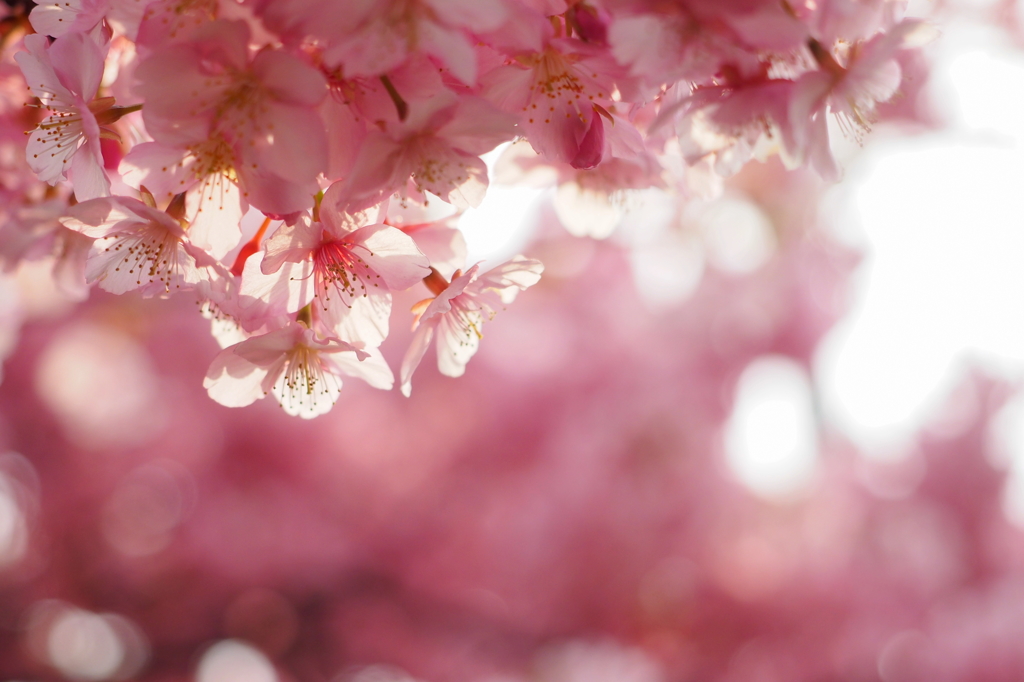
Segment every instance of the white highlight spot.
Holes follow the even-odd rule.
[[[712,264],[724,271],[741,274],[755,271],[768,261],[776,249],[776,239],[771,222],[762,210],[751,201],[736,197],[724,197],[702,206],[695,219],[703,234],[708,257]]]
[[[458,227],[464,234],[469,254],[469,265],[482,260],[501,262],[515,255],[525,246],[528,235],[524,227],[531,216],[537,209],[537,201],[544,191],[530,188],[491,186],[479,207],[467,209],[458,221]]]
[[[144,443],[162,424],[163,412],[160,408],[160,386],[145,349],[129,336],[109,326],[83,322],[61,330],[44,352],[38,366],[36,377],[36,390],[43,401],[61,420],[69,436],[79,445],[96,450],[121,446],[128,447]]]
[[[555,194],[554,203],[558,218],[573,236],[606,239],[621,221],[625,212],[624,200],[620,197],[584,188],[574,182],[568,182],[558,186]]]
[[[196,682],[277,682],[278,676],[273,666],[266,656],[253,647],[236,640],[224,640],[214,645],[204,653],[197,669]]]
[[[21,559],[25,552],[27,545],[27,535],[24,516],[9,484],[4,476],[0,473],[0,568],[10,565]]]
[[[1024,59],[1018,54],[995,56],[986,51],[974,50],[956,57],[949,66],[949,74],[958,97],[960,111],[964,122],[968,127],[981,131],[992,131],[1019,141],[1024,140],[1024,126],[1020,125],[1019,113],[1024,105]]]
[[[739,381],[734,410],[726,426],[725,441],[728,463],[740,481],[757,494],[767,498],[785,498],[807,486],[814,474],[817,456],[817,432],[810,386],[805,371],[792,360],[777,356],[767,356],[754,361],[744,372]]]
[[[480,261],[488,261],[492,266],[505,261],[521,252],[526,245],[534,224],[539,200],[546,190],[535,187],[514,186],[490,184],[480,207],[467,209],[458,220],[457,226],[465,238],[468,251],[468,266]],[[500,157],[510,145],[504,144],[481,157],[487,164],[489,178],[496,178],[495,167]]]
[[[51,630],[49,640],[49,653],[52,664],[68,677],[86,680],[101,680],[110,677],[119,667],[124,657],[124,647],[110,626],[100,616],[82,611],[69,611],[58,619]]]
[[[879,157],[855,197],[872,252],[859,274],[860,296],[850,316],[825,339],[817,358],[828,414],[870,454],[898,449],[931,417],[957,379],[960,362],[968,355],[992,372],[1012,378],[1021,375],[1024,364],[1024,241],[1020,218],[1024,211],[1024,161],[1017,154],[996,148],[967,146],[954,141],[932,140]]]
[[[1018,55],[974,48],[950,59],[946,99],[960,99],[959,119],[969,132],[921,138],[881,154],[868,152],[854,199],[870,253],[859,275],[858,299],[850,316],[825,339],[816,358],[826,414],[870,455],[881,456],[905,453],[909,439],[935,415],[968,361],[1010,381],[1024,378],[1024,234],[1021,218],[1024,213],[1024,162],[1018,148],[1024,140],[1024,129],[1015,113],[1024,108],[1024,60]]]

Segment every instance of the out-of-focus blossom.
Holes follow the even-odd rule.
[[[0,358],[0,679],[401,682],[934,681],[1017,680],[1023,668],[1024,580],[1018,463],[1007,464],[991,427],[1015,388],[966,362],[955,394],[889,461],[862,451],[819,402],[821,342],[846,312],[861,253],[833,236],[834,205],[822,197],[833,153],[827,122],[925,121],[917,98],[927,57],[910,46],[919,25],[898,0],[599,0],[391,1],[71,0],[0,10],[0,263]],[[26,170],[23,131],[40,123],[13,60],[19,48],[37,71],[46,60],[82,115],[117,117],[93,160],[110,185],[97,197],[69,171],[49,186]],[[47,304],[39,282],[52,266],[73,288],[98,283],[82,303]],[[53,55],[75,43],[84,57],[63,75]],[[531,286],[482,343],[482,324]],[[514,234],[507,224],[525,214],[534,221]],[[438,364],[421,362],[436,336]],[[112,95],[133,106],[100,111]],[[71,166],[90,142],[85,127]]]

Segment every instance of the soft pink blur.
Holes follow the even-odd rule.
[[[808,494],[788,503],[759,502],[734,481],[723,460],[723,429],[740,371],[760,354],[784,354],[806,364],[819,338],[842,313],[844,283],[858,257],[815,231],[812,207],[796,211],[818,182],[769,165],[752,167],[736,181],[776,220],[779,249],[768,263],[748,276],[708,271],[693,297],[670,311],[650,313],[635,291],[626,254],[611,242],[582,243],[549,223],[531,250],[549,265],[545,279],[487,328],[487,342],[463,379],[451,380],[424,365],[411,400],[349,382],[333,412],[314,423],[293,420],[267,400],[238,411],[212,404],[200,383],[216,347],[188,299],[153,302],[98,293],[70,319],[27,323],[0,388],[1,445],[3,492],[28,532],[21,554],[0,568],[0,678],[38,678],[53,675],[52,642],[68,613],[117,614],[144,643],[137,678],[191,679],[203,651],[222,638],[242,640],[263,653],[283,679],[314,680],[361,674],[438,680],[759,680],[1012,680],[1024,669],[1024,558],[1020,534],[1004,519],[997,500],[1003,476],[986,462],[985,426],[1010,391],[980,375],[971,381],[978,407],[956,435],[920,437],[918,459],[889,467],[866,463],[837,433],[822,433],[821,470]],[[89,660],[89,638],[81,634],[79,663]],[[391,362],[407,339],[384,345]],[[880,498],[886,481],[903,492]]]
[[[777,160],[749,165],[728,183],[769,217],[777,246],[765,263],[742,274],[708,264],[693,294],[674,305],[651,306],[635,285],[637,262],[620,242],[570,237],[548,204],[527,254],[545,263],[545,277],[486,327],[487,341],[459,380],[441,376],[433,362],[420,366],[411,399],[348,380],[333,411],[313,422],[291,419],[271,400],[232,410],[213,403],[201,385],[218,348],[188,294],[161,301],[98,292],[68,315],[54,300],[26,300],[19,342],[4,364],[0,394],[0,679],[300,681],[627,682],[1015,681],[1024,678],[1024,535],[1005,518],[1000,501],[1005,479],[987,429],[1014,389],[976,370],[950,399],[949,424],[935,422],[915,438],[910,457],[888,464],[866,458],[835,428],[819,423],[818,468],[806,490],[782,501],[764,502],[739,483],[725,460],[725,431],[743,370],[762,355],[788,356],[813,375],[812,356],[821,338],[846,312],[850,278],[862,255],[830,238],[818,210],[824,184],[809,172],[787,172]],[[879,113],[891,121],[933,122],[912,91]],[[396,367],[412,335],[404,325],[381,348]],[[404,313],[418,297],[406,291],[393,305]],[[925,81],[923,64],[902,64],[905,71]]]

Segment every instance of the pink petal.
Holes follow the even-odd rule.
[[[287,178],[296,184],[313,183],[319,174],[327,170],[327,137],[323,123],[317,111],[307,108],[271,102],[264,104],[264,113],[260,120],[263,128],[271,132],[265,136],[256,137],[254,146],[243,147],[244,159],[242,165],[258,164],[260,173],[269,174]]]
[[[147,142],[134,145],[131,150],[122,160],[118,170],[126,184],[137,189],[144,185],[158,200],[165,201],[170,199],[173,195],[187,190],[196,183],[195,175],[191,170],[195,160],[193,156],[186,156],[186,151],[179,147],[168,146],[157,142]]]
[[[227,407],[244,407],[264,397],[262,384],[267,374],[266,368],[258,367],[235,353],[236,345],[221,351],[214,359],[208,371],[203,384],[211,399]]]
[[[271,314],[280,313],[295,313],[314,300],[314,285],[312,264],[309,260],[298,263],[285,263],[273,274],[264,274],[261,269],[263,254],[256,254],[247,260],[243,269],[240,291],[241,305],[245,308],[255,307],[260,300]],[[264,310],[258,313],[263,316]]]
[[[83,201],[109,195],[111,185],[103,166],[103,159],[101,151],[99,137],[94,138],[87,138],[84,144],[80,146],[71,161],[68,178],[74,189],[76,199]]]
[[[198,247],[220,260],[237,247],[241,239],[240,222],[247,208],[240,190],[237,185],[224,175],[217,173],[205,177],[186,194],[186,215],[192,219],[188,231],[190,240]]]
[[[601,115],[594,113],[591,119],[590,127],[580,143],[578,151],[569,163],[572,167],[583,170],[588,170],[594,168],[601,162],[604,149],[604,129]]]
[[[432,22],[424,21],[419,23],[420,50],[438,59],[447,66],[452,74],[464,84],[471,86],[476,85],[477,71],[476,54],[468,39],[460,30],[446,29]]]
[[[263,87],[269,90],[277,101],[284,103],[312,107],[319,105],[327,94],[327,82],[320,73],[297,58],[285,52],[274,50],[265,50],[257,54],[252,63],[252,71],[259,79]]]
[[[429,274],[429,262],[411,237],[395,227],[379,224],[361,228],[353,232],[346,240],[351,244],[364,246],[368,253],[360,250],[360,255],[371,269],[380,276],[390,290],[404,290],[419,282]]]
[[[483,321],[483,316],[476,312],[462,313],[476,318],[475,329],[468,330],[455,322],[455,313],[453,312],[441,317],[437,330],[437,343],[436,347],[439,371],[445,376],[454,377],[459,377],[464,374],[466,365],[479,348],[480,338],[479,334]]]
[[[100,47],[85,33],[69,33],[51,43],[48,53],[57,77],[66,88],[86,101],[93,99],[97,92],[103,74],[105,49],[101,51]]]
[[[355,352],[348,351],[336,352],[326,351],[321,354],[323,364],[327,367],[332,367],[336,372],[364,380],[372,387],[384,390],[392,390],[394,383],[394,375],[380,351],[374,348],[365,351],[361,360]]]
[[[353,297],[347,303],[338,296],[334,296],[320,310],[324,324],[341,338],[352,343],[364,344],[367,348],[376,348],[387,338],[389,330],[389,322],[392,306],[392,299],[389,292],[377,290],[369,290],[366,294]]]
[[[76,101],[75,96],[61,83],[56,74],[47,51],[49,42],[45,35],[31,34],[24,37],[24,45],[28,51],[15,53],[14,57],[25,77],[26,82],[33,95],[37,97],[45,104],[55,103],[61,106],[72,106]]]
[[[321,223],[314,223],[304,216],[292,225],[282,224],[264,244],[265,255],[260,269],[266,274],[275,273],[286,262],[297,263],[309,260],[312,256],[312,252],[321,244],[323,231]]]
[[[411,378],[424,356],[432,338],[437,321],[423,321],[415,331],[402,362],[400,370],[401,392],[408,398],[411,393]]]
[[[296,346],[303,338],[303,328],[295,323],[291,323],[285,327],[265,334],[252,337],[234,346],[234,353],[239,357],[258,367],[268,369],[274,366],[282,355]]]

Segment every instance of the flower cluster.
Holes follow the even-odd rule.
[[[26,165],[49,189],[25,179],[4,187],[16,211],[0,233],[0,256],[8,265],[43,252],[56,257],[56,272],[66,288],[80,293],[89,283],[116,294],[137,290],[145,297],[189,290],[200,300],[222,346],[205,379],[212,399],[236,407],[273,393],[287,412],[308,417],[330,410],[345,374],[387,390],[395,380],[379,348],[389,333],[393,293],[419,286],[431,295],[413,308],[415,331],[399,372],[403,393],[434,336],[440,372],[459,377],[478,347],[483,322],[540,278],[542,263],[519,257],[485,272],[470,262],[454,217],[483,201],[490,180],[483,155],[508,142],[504,165],[552,168],[559,185],[606,197],[624,189],[664,188],[682,202],[710,179],[732,175],[751,159],[779,154],[787,167],[810,166],[828,180],[839,176],[829,142],[829,117],[857,137],[871,124],[876,104],[891,99],[901,87],[901,59],[929,33],[923,23],[902,18],[899,0],[668,0],[391,0],[348,2],[318,0],[43,0],[27,15],[8,16],[6,40],[28,87],[3,89],[6,116],[26,118],[22,103],[36,106],[26,148]],[[440,221],[425,209],[440,202],[451,207]],[[0,77],[12,85],[20,75],[9,68]]]

